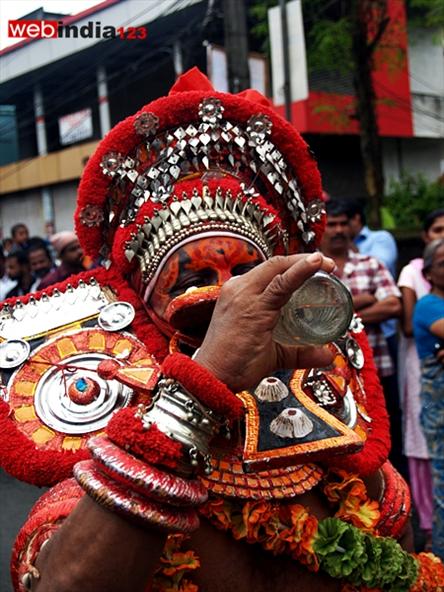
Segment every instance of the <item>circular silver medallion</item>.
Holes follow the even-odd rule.
[[[42,377],[37,385],[34,400],[36,414],[48,427],[58,432],[73,435],[80,435],[101,429],[105,427],[116,410],[129,405],[133,394],[133,390],[115,380],[108,381],[100,378],[97,373],[97,367],[101,361],[112,359],[110,355],[101,352],[79,353],[63,361],[68,367],[64,371],[56,366],[51,367]],[[88,396],[86,389],[92,386],[97,388]]]
[[[347,356],[349,360],[353,367],[359,370],[363,368],[364,364],[364,356],[362,350],[356,340],[351,337],[348,337],[345,344]]]
[[[30,347],[29,343],[21,339],[12,339],[2,342],[0,345],[0,368],[6,369],[18,367],[20,365],[28,359],[30,352]]]
[[[109,304],[102,309],[98,318],[98,323],[101,328],[107,331],[117,331],[125,328],[129,326],[135,317],[135,311],[133,306],[129,303],[120,301]]]

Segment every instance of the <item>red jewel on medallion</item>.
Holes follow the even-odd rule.
[[[81,378],[77,379],[68,386],[68,395],[72,402],[81,405],[86,405],[92,403],[96,399],[100,392],[100,388],[99,384],[90,378]]]

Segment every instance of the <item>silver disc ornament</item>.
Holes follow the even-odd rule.
[[[19,429],[39,447],[56,450],[84,448],[87,440],[92,434],[105,428],[114,412],[123,407],[141,402],[131,388],[115,380],[105,380],[98,375],[97,367],[104,360],[121,360],[122,364],[132,364],[143,359],[144,365],[149,365],[151,359],[145,359],[147,355],[142,343],[130,333],[104,331],[98,328],[80,330],[54,337],[35,349],[29,359],[12,375],[7,388],[8,402],[11,409],[11,416]]]
[[[107,331],[118,331],[126,328],[133,322],[135,315],[135,308],[129,303],[120,301],[109,304],[102,309],[98,318],[98,323],[101,328]]]
[[[18,367],[28,359],[30,352],[30,346],[28,342],[21,339],[12,339],[0,343],[0,369],[8,369]]]

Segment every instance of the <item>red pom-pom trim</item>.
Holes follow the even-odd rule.
[[[166,357],[162,366],[162,372],[165,376],[173,379],[180,383],[188,392],[194,396],[204,405],[216,413],[226,418],[231,422],[242,418],[244,414],[244,408],[241,402],[226,385],[219,380],[208,370],[185,355],[180,353],[174,353]]]
[[[135,416],[136,410],[133,408],[125,408],[114,414],[107,427],[106,432],[110,440],[125,450],[153,465],[161,465],[168,468],[176,468],[179,462],[184,456],[185,452],[182,444],[173,440],[160,431],[155,425],[151,425],[150,428],[144,428],[141,419]]]

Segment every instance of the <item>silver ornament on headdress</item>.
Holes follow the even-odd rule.
[[[136,133],[140,135],[147,136],[153,135],[156,133],[159,126],[159,118],[154,113],[150,112],[144,112],[135,118],[134,122],[134,126]]]
[[[79,218],[82,224],[88,227],[95,227],[100,225],[104,219],[104,215],[102,207],[95,204],[88,204],[82,208],[79,214]]]
[[[104,174],[113,177],[122,170],[122,167],[124,160],[123,156],[119,153],[114,152],[110,152],[105,155],[102,159],[100,165]]]
[[[255,146],[262,145],[270,134],[271,134],[272,124],[271,120],[267,116],[263,114],[258,114],[253,116],[248,120],[247,125],[246,132],[248,137],[251,144]]]
[[[307,205],[306,209],[307,219],[311,222],[315,222],[320,220],[325,213],[325,206],[323,201],[319,199],[311,200]]]
[[[204,187],[202,196],[195,190],[191,196],[183,193],[182,200],[174,200],[167,206],[156,211],[151,218],[146,217],[141,225],[137,227],[138,232],[131,235],[130,240],[125,243],[125,255],[129,262],[137,255],[144,282],[149,282],[161,261],[175,245],[192,236],[202,232],[203,224],[206,231],[231,232],[251,240],[268,258],[272,254],[274,244],[280,240],[285,244],[288,239],[286,232],[280,225],[276,216],[261,208],[249,198],[246,200],[242,192],[233,197],[231,191],[222,191],[219,187],[213,196],[207,187]]]
[[[308,245],[316,237],[310,226],[323,215],[322,202],[315,200],[306,208],[296,176],[272,140],[273,123],[265,113],[256,113],[244,124],[223,119],[224,107],[220,98],[206,97],[199,103],[198,110],[199,121],[158,132],[159,120],[154,113],[144,112],[135,118],[134,126],[138,134],[145,136],[148,168],[138,171],[138,157],[124,159],[120,153],[110,153],[105,156],[101,165],[104,173],[114,178],[114,187],[110,188],[108,207],[110,215],[117,216],[122,227],[133,224],[139,210],[145,203],[150,202],[164,206],[160,211],[163,217],[157,221],[158,213],[149,222],[158,236],[149,238],[146,232],[147,223],[143,224],[142,234],[138,231],[125,245],[125,255],[129,261],[137,254],[148,277],[152,263],[148,264],[148,258],[159,260],[158,251],[175,232],[183,232],[194,224],[217,221],[230,225],[237,218],[236,230],[247,218],[261,214],[255,207],[241,208],[239,202],[235,206],[217,207],[205,199],[200,207],[189,195],[180,206],[170,200],[178,180],[196,172],[202,180],[206,175],[231,175],[240,180],[243,186],[244,195],[256,196],[258,187],[269,189],[287,208],[291,217],[296,221],[300,237]],[[288,240],[282,228],[271,230],[267,228],[267,233],[262,241],[270,245],[281,239]],[[258,226],[265,226],[264,219],[258,224],[250,219],[244,230],[244,235],[257,231]],[[122,193],[129,196],[124,210],[120,207]],[[142,258],[140,249],[148,249]]]
[[[209,126],[214,126],[222,120],[222,116],[224,111],[224,108],[220,100],[215,98],[205,98],[200,104],[198,114],[201,120],[205,123],[211,124]]]

